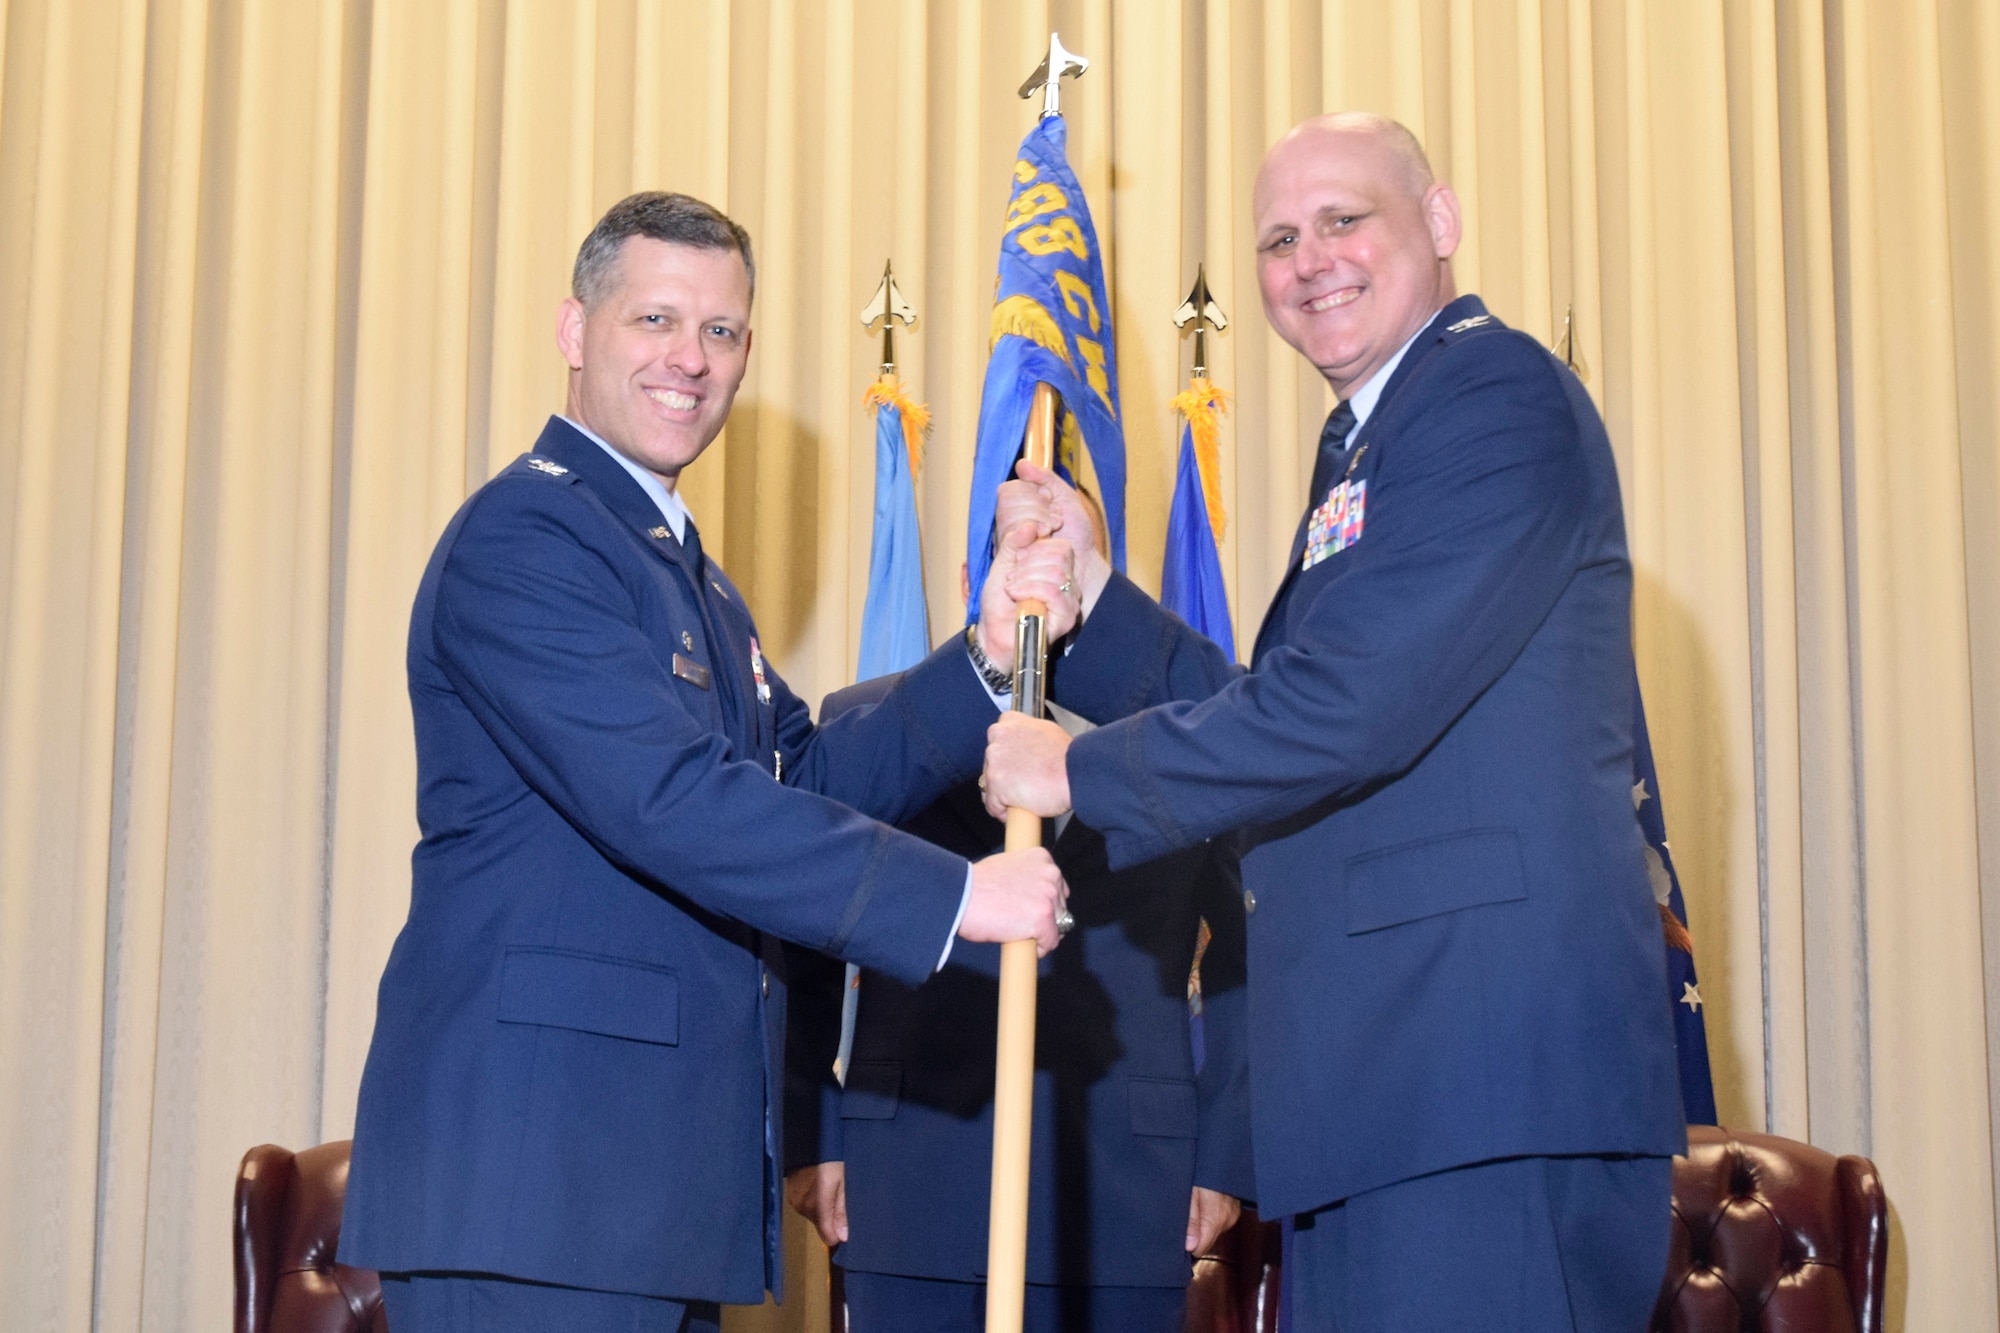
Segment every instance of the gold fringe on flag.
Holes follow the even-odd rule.
[[[1216,542],[1222,542],[1226,524],[1222,501],[1219,470],[1219,415],[1228,409],[1230,394],[1216,387],[1206,378],[1197,377],[1190,380],[1190,388],[1174,397],[1171,406],[1188,421],[1209,520]]]
[[[863,405],[870,408],[893,407],[899,412],[901,425],[909,457],[911,471],[913,478],[921,465],[924,438],[929,434],[931,420],[928,408],[910,397],[895,375],[883,375],[864,392]]]

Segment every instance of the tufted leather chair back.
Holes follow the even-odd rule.
[[[1872,1161],[1856,1156],[1839,1157],[1788,1138],[1694,1125],[1687,1156],[1675,1159],[1670,1260],[1651,1326],[1652,1333],[1738,1333],[1882,1333],[1888,1230],[1886,1199]]]
[[[250,1149],[239,1166],[234,1211],[236,1290],[235,1333],[388,1333],[379,1280],[373,1271],[335,1263],[349,1163],[351,1141],[341,1140],[295,1153],[269,1144]]]

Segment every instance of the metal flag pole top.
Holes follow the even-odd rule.
[[[1061,79],[1078,77],[1088,70],[1089,60],[1067,50],[1060,42],[1058,34],[1051,32],[1048,53],[1020,89],[1019,96],[1024,100],[1032,97],[1038,89],[1043,92],[1043,105],[1040,115],[1045,118],[1059,113],[1059,87]]]
[[[1000,964],[985,1330],[989,1333],[1019,1333],[1023,1326],[1037,990],[1037,950],[1033,939],[1002,944]],[[1018,604],[1013,708],[1038,718],[1043,714],[1046,660],[1046,606],[1031,598]],[[1042,117],[1058,114],[1060,81],[1084,73],[1089,61],[1067,51],[1052,31],[1047,56],[1019,91],[1023,100],[1043,92]],[[1042,468],[1054,467],[1058,397],[1051,385],[1037,383],[1025,430],[1024,457]],[[1010,852],[1041,846],[1043,821],[1030,810],[1008,809],[1004,849]]]
[[[1220,332],[1227,328],[1228,320],[1211,295],[1205,281],[1205,266],[1198,264],[1195,282],[1187,297],[1174,314],[1173,321],[1177,328],[1184,328],[1192,321],[1195,325],[1192,377],[1205,378],[1207,373],[1206,332],[1210,327]]]
[[[885,377],[894,375],[896,370],[894,328],[899,319],[907,328],[914,328],[917,321],[916,313],[903,296],[893,280],[892,261],[886,261],[882,281],[860,314],[860,321],[865,330],[873,331],[879,322],[883,338],[880,372]]]

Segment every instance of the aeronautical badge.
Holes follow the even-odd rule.
[[[1492,316],[1483,314],[1463,319],[1452,324],[1447,327],[1447,332],[1456,334],[1465,332],[1492,322]]]
[[[540,457],[532,456],[527,459],[528,466],[551,476],[561,476],[566,474],[569,469],[550,460]]]
[[[1332,488],[1326,501],[1313,511],[1308,524],[1307,539],[1301,563],[1302,572],[1357,543],[1364,529],[1367,480],[1351,480],[1344,480]]]
[[[772,698],[758,641],[753,635],[749,640],[751,665],[759,701],[768,705]]]

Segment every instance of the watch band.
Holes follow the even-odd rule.
[[[996,695],[1012,695],[1014,684],[1012,677],[992,662],[984,652],[978,638],[978,623],[967,627],[965,639],[969,659],[989,689]]]

